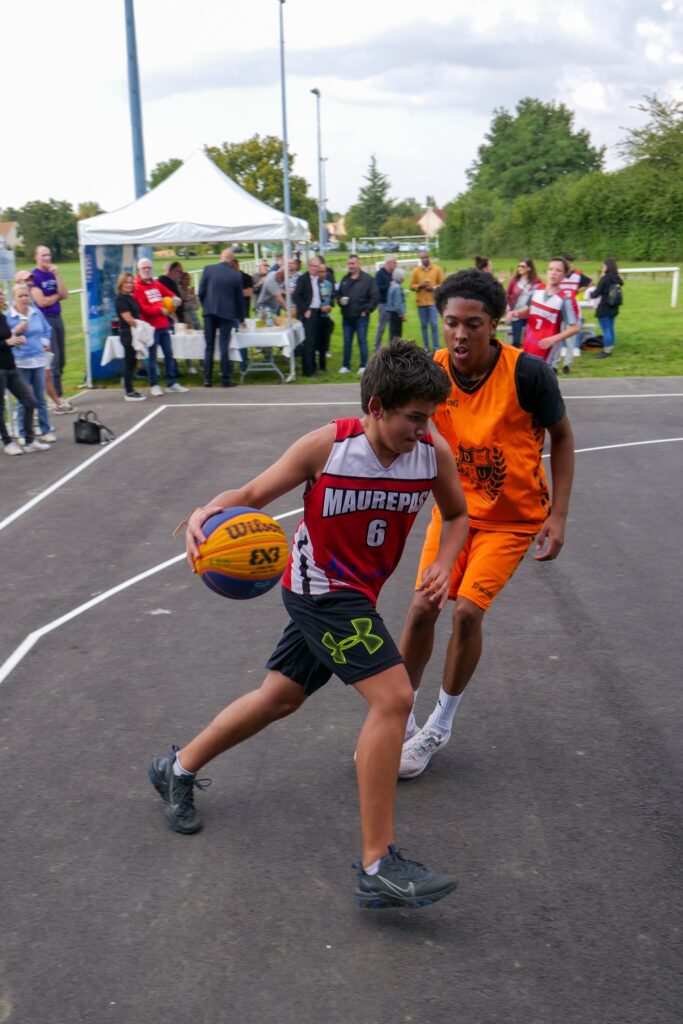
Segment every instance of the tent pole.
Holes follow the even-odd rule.
[[[85,247],[81,245],[79,248],[79,257],[81,276],[81,311],[85,350],[85,383],[88,388],[92,388],[92,376],[89,337],[89,304],[85,266]]]

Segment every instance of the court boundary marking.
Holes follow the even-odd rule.
[[[17,509],[0,522],[0,532],[92,465],[130,437],[167,409],[200,408],[224,408],[228,409],[293,407],[302,408],[329,407],[331,401],[309,402],[186,402],[181,405],[162,404],[119,437],[105,445],[96,453]],[[619,394],[615,395],[572,395],[562,396],[566,400],[642,399],[655,398],[683,398],[683,392],[672,393]],[[359,406],[359,400],[333,402],[336,406]]]
[[[185,559],[185,553],[181,553],[117,585],[87,601],[49,623],[31,632],[0,666],[0,686],[41,638],[99,604],[151,576]],[[133,427],[31,500],[0,523],[0,531],[47,497],[100,458],[109,450],[135,433],[167,408],[181,408],[189,406],[171,406],[164,404],[155,410]],[[574,450],[575,455],[595,452],[662,444],[683,442],[683,437],[663,438],[596,446]],[[278,520],[302,513],[304,508],[298,508],[272,517]],[[237,406],[224,403],[216,403],[221,407],[231,408],[253,406],[262,407],[264,403],[241,403]],[[326,403],[267,403],[278,405],[330,405]],[[203,407],[214,403],[199,403],[196,407]],[[348,405],[357,403],[344,402],[336,404]],[[541,458],[548,459],[550,454],[544,454]],[[647,397],[643,396],[626,396],[631,397]]]

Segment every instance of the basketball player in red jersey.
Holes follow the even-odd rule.
[[[536,560],[547,561],[557,557],[563,545],[574,465],[573,436],[555,375],[544,361],[496,340],[496,328],[507,307],[504,289],[488,274],[473,269],[449,276],[437,291],[436,302],[442,316],[445,347],[433,356],[449,374],[452,392],[433,417],[436,428],[453,450],[468,507],[470,530],[451,577],[448,596],[452,603],[452,626],[437,706],[420,730],[412,712],[409,718],[400,769],[402,778],[418,777],[450,738],[456,709],[482,655],[484,617],[492,602],[509,581],[536,536]],[[435,626],[441,607],[426,601],[420,591],[414,595],[399,645],[416,692],[432,652]],[[430,562],[438,546],[441,527],[439,513],[435,508],[423,547],[421,568]],[[546,431],[550,434],[552,501],[541,459]],[[551,261],[548,275],[554,297],[564,270],[562,261]],[[555,344],[550,332],[544,343]]]
[[[578,302],[578,293],[591,285],[593,279],[573,266],[574,258],[573,254],[565,253],[563,257],[566,267],[565,275],[560,285],[560,294],[571,301],[579,327],[578,334],[580,335],[582,324],[582,317]],[[568,341],[566,345],[562,373],[568,376],[575,352],[575,341]],[[576,347],[576,353],[580,355],[580,350]],[[576,341],[577,346],[580,340],[577,336]]]
[[[402,744],[414,694],[400,652],[375,607],[381,587],[395,569],[414,519],[432,492],[444,521],[440,541],[419,585],[429,603],[439,607],[445,603],[451,571],[469,530],[465,502],[452,452],[441,438],[429,432],[429,419],[451,390],[446,372],[414,344],[395,339],[372,358],[360,383],[363,417],[334,421],[298,439],[276,463],[241,488],[224,491],[189,516],[186,533],[187,557],[192,567],[203,539],[202,526],[214,513],[237,505],[259,509],[304,483],[304,516],[296,530],[281,592],[290,621],[267,665],[268,672],[260,688],[235,700],[187,745],[151,762],[149,777],[164,801],[167,824],[176,831],[191,834],[202,826],[192,798],[197,772],[211,759],[297,709],[334,674],[360,692],[370,707],[358,740],[356,761],[362,836],[362,860],[358,862],[357,903],[363,907],[422,907],[454,890],[457,881],[400,856],[394,844],[393,805]]]
[[[524,351],[544,359],[554,369],[560,351],[560,343],[566,340],[569,345],[570,340],[578,331],[578,316],[570,299],[562,297],[561,285],[566,273],[566,265],[563,259],[558,257],[549,261],[546,277],[546,284],[532,293],[530,303],[526,310],[522,310],[520,316],[528,318],[523,344]]]

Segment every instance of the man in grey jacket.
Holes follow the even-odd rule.
[[[359,376],[364,372],[368,358],[367,338],[370,313],[378,306],[379,297],[376,285],[372,277],[361,269],[360,262],[357,256],[351,254],[348,259],[348,272],[340,282],[338,293],[339,304],[342,310],[343,342],[343,365],[339,372],[343,374],[350,372],[353,336],[357,335],[360,353]]]

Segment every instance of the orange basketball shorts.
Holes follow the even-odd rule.
[[[474,528],[470,531],[451,574],[448,598],[453,601],[460,595],[486,611],[514,573],[527,551],[535,534],[488,531]],[[416,580],[416,590],[420,586],[424,569],[435,560],[438,552],[441,524],[441,520],[432,518],[426,533]]]

